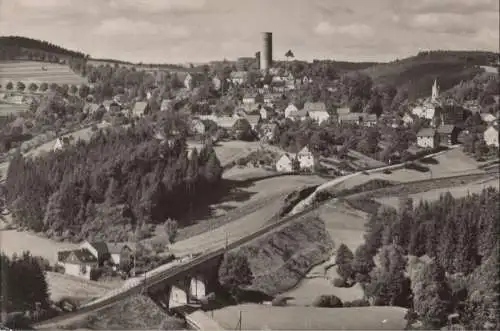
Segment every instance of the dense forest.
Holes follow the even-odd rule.
[[[6,36],[4,37],[0,37],[0,60],[14,59],[19,56],[25,55],[27,50],[44,52],[49,54],[62,56],[66,57],[83,58],[87,56],[80,52],[70,50],[46,41],[24,37],[16,36]]]
[[[205,194],[216,187],[221,177],[222,168],[213,148],[208,146],[199,151],[193,150],[188,154],[185,138],[179,136],[163,144],[154,138],[154,131],[149,124],[142,122],[127,129],[111,129],[100,131],[88,142],[78,141],[74,147],[31,159],[18,155],[10,162],[6,180],[7,200],[15,224],[37,231],[42,231],[51,236],[77,240],[97,238],[106,238],[110,240],[126,240],[134,232],[144,237],[148,235],[154,224],[164,223],[169,217],[177,218],[187,211],[191,204],[203,198]]]
[[[49,303],[48,296],[48,287],[42,266],[43,264],[41,259],[31,256],[27,251],[21,256],[14,255],[11,259],[2,252],[0,256],[0,265],[1,269],[0,276],[0,297],[2,297],[2,308],[8,312],[19,311],[35,311],[39,308],[47,308]]]
[[[497,189],[487,188],[480,193],[461,198],[453,198],[450,193],[443,194],[437,201],[432,202],[422,201],[414,207],[411,199],[401,198],[399,209],[383,208],[373,215],[367,224],[364,244],[357,249],[352,260],[344,265],[344,277],[354,279],[362,284],[367,297],[372,299],[376,305],[395,305],[410,308],[417,319],[423,322],[423,328],[432,329],[446,325],[449,314],[458,312],[460,323],[468,329],[486,329],[495,330],[499,328],[498,299],[500,280],[498,273],[498,233],[500,222],[498,213],[499,193]],[[415,265],[415,257],[423,257],[432,258],[431,262]],[[374,257],[381,262],[375,268]]]

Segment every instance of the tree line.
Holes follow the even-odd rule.
[[[189,209],[191,203],[200,199],[217,185],[222,175],[222,168],[213,148],[209,144],[198,152],[194,150],[188,154],[185,138],[175,137],[162,144],[154,138],[154,130],[144,122],[125,129],[108,129],[104,132],[100,131],[88,142],[78,141],[71,147],[31,159],[18,154],[14,157],[9,166],[6,179],[7,201],[15,223],[20,226],[51,235],[76,240],[98,238],[106,238],[112,240],[127,240],[131,234],[140,229],[145,231],[155,224],[163,223],[168,217],[177,218]]]
[[[365,242],[353,254],[344,247],[338,254],[339,273],[345,282],[358,282],[362,284],[367,298],[377,305],[394,305],[409,308],[417,318],[424,323],[424,327],[433,328],[445,326],[449,313],[459,313],[459,322],[468,329],[498,329],[499,321],[497,297],[500,289],[500,279],[497,274],[498,266],[498,231],[499,217],[497,211],[499,200],[498,190],[490,187],[485,189],[479,194],[474,194],[461,198],[453,198],[449,192],[440,196],[435,202],[422,201],[414,207],[411,199],[401,198],[399,210],[391,208],[381,208],[377,213],[372,215],[366,226]],[[416,264],[417,258],[427,257],[431,262]],[[380,262],[377,268],[374,261],[376,257]]]

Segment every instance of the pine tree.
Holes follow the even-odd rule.
[[[353,275],[352,264],[354,257],[352,252],[346,245],[342,243],[339,247],[337,251],[336,258],[336,263],[339,276],[346,280],[350,279]]]

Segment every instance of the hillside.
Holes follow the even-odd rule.
[[[312,267],[328,259],[334,248],[334,244],[328,233],[322,220],[313,216],[304,216],[302,220],[294,222],[279,232],[266,236],[238,250],[235,254],[242,254],[248,261],[254,277],[250,289],[270,295],[275,295],[287,290],[296,285],[307,273]]]
[[[435,51],[433,52],[422,52],[417,55],[385,64],[376,65],[362,70],[362,73],[369,75],[373,80],[375,84],[388,85],[407,89],[410,100],[428,95],[429,89],[434,79],[438,79],[442,91],[451,88],[463,80],[469,80],[484,70],[478,66],[488,65],[495,61],[497,55],[495,53],[487,52],[447,51]]]
[[[51,84],[55,83],[61,86],[65,84],[72,85],[86,84],[87,80],[76,73],[67,65],[56,63],[49,63],[38,61],[3,61],[0,65],[0,84],[5,87],[10,81],[14,84],[18,82],[22,82],[27,86],[33,83],[40,85],[43,83]]]
[[[30,59],[39,59],[43,60],[45,59],[50,60],[49,56],[62,56],[68,58],[84,58],[86,54],[76,51],[70,50],[46,41],[18,36],[2,36],[0,39],[0,60],[7,60],[22,57],[26,57]]]

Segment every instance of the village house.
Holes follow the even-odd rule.
[[[68,137],[60,137],[58,138],[57,138],[52,149],[53,151],[57,151],[61,150],[70,145],[70,138]]]
[[[489,113],[481,113],[481,118],[485,123],[489,124],[493,123],[497,119],[493,114]]]
[[[288,154],[283,154],[278,160],[276,163],[276,170],[279,172],[292,172],[293,170],[293,163],[294,157]]]
[[[131,243],[108,243],[108,248],[111,260],[112,263],[116,266],[124,265],[129,263],[133,261],[133,255],[135,251],[135,244]]]
[[[261,107],[259,112],[262,120],[267,120],[268,118],[269,113],[267,109],[265,107]]]
[[[119,103],[113,100],[105,100],[102,105],[104,106],[107,112],[120,112],[122,107],[121,106]]]
[[[243,104],[255,104],[257,101],[256,102],[257,94],[255,93],[248,93],[244,95],[242,99]]]
[[[417,145],[422,148],[428,148],[432,149],[437,147],[439,143],[439,136],[434,128],[422,128],[417,134]]]
[[[341,124],[352,124],[361,125],[369,127],[376,125],[377,121],[377,117],[376,114],[358,113],[354,113],[340,114],[338,117],[338,123]]]
[[[70,275],[80,277],[89,280],[94,280],[92,271],[98,268],[98,259],[87,249],[84,248],[80,249],[65,251],[59,251],[57,254],[57,265],[64,268],[64,273]]]
[[[305,146],[297,154],[297,158],[299,162],[301,171],[302,170],[313,170],[315,166],[317,161],[315,156],[313,154],[309,149],[308,146]]]
[[[278,125],[275,123],[266,123],[262,125],[261,125],[259,129],[259,137],[262,142],[268,143],[272,141],[277,137],[278,133]]]
[[[307,111],[310,118],[316,121],[320,124],[325,121],[329,119],[330,117],[329,113],[327,112],[325,103],[321,102],[306,102],[303,109]]]
[[[402,118],[402,120],[403,124],[407,127],[411,126],[414,122],[414,120],[412,116],[410,114],[406,113],[405,113]]]
[[[294,121],[303,121],[308,118],[309,114],[308,111],[303,109],[295,112],[290,113],[288,117],[289,118]]]
[[[285,109],[284,112],[285,118],[289,118],[291,113],[297,112],[298,110],[298,109],[294,104],[290,103]]]
[[[260,115],[248,115],[244,118],[246,118],[252,129],[253,131],[256,128],[260,121]]]
[[[86,103],[84,106],[83,111],[84,113],[89,114],[93,114],[99,111],[106,111],[106,109],[102,104],[92,103]]]
[[[206,127],[202,120],[198,119],[193,119],[191,122],[190,131],[193,133],[201,135],[205,134],[206,130]]]
[[[222,117],[215,117],[214,121],[217,125],[219,127],[225,129],[231,129],[234,125],[238,119],[233,117],[224,116]]]
[[[104,242],[100,241],[94,242],[84,241],[79,247],[80,250],[88,250],[97,260],[100,267],[104,262],[109,260],[110,259],[110,255],[107,244]]]
[[[430,104],[423,104],[425,105],[420,105],[413,108],[411,112],[412,112],[412,114],[420,118],[428,119],[430,120],[434,119],[436,111],[436,107],[434,105]]]
[[[149,109],[149,105],[147,102],[141,101],[137,101],[134,105],[133,109],[132,110],[132,115],[138,117],[144,116],[144,115],[148,113]]]
[[[336,109],[336,112],[337,116],[348,114],[350,113],[350,107],[340,107]]]
[[[492,125],[491,125],[484,131],[483,136],[484,140],[486,144],[486,145],[490,146],[499,147],[499,132],[498,128]]]
[[[237,71],[235,72],[231,72],[230,76],[230,80],[233,84],[237,85],[241,85],[245,84],[247,80],[248,74],[246,71]]]
[[[453,125],[447,124],[443,124],[438,127],[436,131],[439,137],[439,143],[443,145],[449,146],[457,144],[458,140],[458,134],[460,130],[455,126]]]
[[[212,79],[212,84],[215,90],[217,91],[221,90],[222,86],[222,81],[218,76],[214,76]]]
[[[173,107],[174,101],[170,99],[163,99],[160,106],[160,111],[169,111],[173,110]]]

